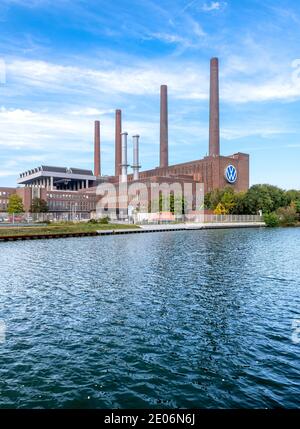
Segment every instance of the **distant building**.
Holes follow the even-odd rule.
[[[17,181],[18,184],[28,187],[46,188],[52,190],[66,190],[77,191],[83,189],[87,189],[95,184],[96,178],[91,170],[86,170],[74,168],[68,168],[44,166],[40,166],[20,174],[20,177]]]
[[[7,212],[8,200],[9,202],[9,196],[16,193],[16,188],[2,187],[0,189],[0,212]]]
[[[20,187],[16,188],[0,188],[0,210],[6,211],[8,198],[11,193],[18,193],[22,198],[26,212],[30,210],[32,199],[38,197],[46,201],[51,212],[63,215],[73,213],[87,216],[95,211],[97,202],[100,198],[96,193],[97,185],[104,182],[112,183],[118,187],[119,182],[126,182],[130,183],[139,182],[143,183],[150,187],[151,183],[176,182],[182,183],[187,181],[193,184],[203,183],[205,192],[231,185],[236,191],[246,191],[249,187],[249,154],[240,153],[227,156],[220,155],[219,93],[219,66],[217,58],[213,58],[210,63],[210,97],[209,120],[209,155],[202,159],[169,166],[168,145],[168,90],[166,85],[161,85],[160,110],[160,165],[153,169],[140,172],[139,157],[139,136],[133,136],[134,153],[133,166],[133,174],[128,174],[127,151],[127,133],[122,133],[122,110],[116,110],[115,138],[115,176],[101,176],[100,133],[100,122],[95,120],[94,153],[94,171],[72,168],[41,166],[21,173],[17,182]]]

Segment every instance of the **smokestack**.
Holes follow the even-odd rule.
[[[115,125],[115,176],[120,176],[121,174],[122,150],[122,141],[121,137],[122,129],[122,114],[121,110],[116,110]]]
[[[220,136],[219,113],[219,67],[218,58],[212,58],[210,62],[210,103],[209,126],[209,156],[220,156]]]
[[[139,171],[140,167],[139,162],[139,135],[135,135],[134,137],[133,135],[133,163],[132,167],[133,171],[133,180],[138,180],[139,178]]]
[[[125,132],[121,134],[122,140],[122,162],[121,166],[122,174],[121,180],[122,182],[126,182],[127,180],[127,170],[128,166],[127,161],[127,138],[128,134],[129,133]]]
[[[100,151],[100,121],[95,121],[95,126],[94,145],[94,175],[97,177],[101,175],[101,170]]]
[[[160,167],[168,167],[168,92],[167,85],[162,85],[160,92]]]

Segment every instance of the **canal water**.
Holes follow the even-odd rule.
[[[177,407],[218,408],[247,407],[256,408],[295,407],[300,405],[300,333],[300,270],[300,229],[270,229],[193,231],[101,237],[93,237],[4,243],[0,245],[0,408],[55,408],[109,408],[162,408]]]

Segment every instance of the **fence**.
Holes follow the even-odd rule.
[[[168,212],[164,213],[138,213],[128,218],[127,221],[132,223],[141,224],[164,224],[189,222],[196,223],[246,223],[263,222],[262,216],[256,215],[227,215],[195,214],[176,216]],[[73,222],[87,221],[91,218],[89,213],[76,213],[70,212],[54,213],[50,212],[48,213],[28,213],[11,215],[6,213],[0,213],[0,227],[3,226],[19,224],[24,225],[47,222],[58,222],[75,221]]]
[[[54,213],[50,212],[48,213],[30,213],[14,214],[0,213],[0,226],[20,224],[24,225],[28,225],[36,223],[50,222],[71,221],[84,221],[90,219],[90,213],[78,213],[70,212]]]
[[[207,223],[240,223],[259,222],[263,222],[263,220],[262,216],[258,215],[215,215],[205,214],[199,217],[202,217],[202,222]]]
[[[201,213],[178,216],[175,216],[170,213],[138,213],[133,217],[134,223],[141,224],[154,224],[181,223],[187,222],[196,223],[252,223],[263,222],[263,217],[259,215],[224,215],[202,214]]]

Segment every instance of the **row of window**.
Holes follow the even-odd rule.
[[[88,195],[84,195],[86,194],[81,195],[75,194],[55,194],[47,193],[47,197],[51,199],[52,198],[60,198],[77,199],[75,200],[82,199],[88,199],[91,197]]]
[[[63,201],[57,201],[53,202],[49,202],[49,207],[50,211],[53,210],[65,209],[70,210],[91,210],[95,208],[95,205],[91,203],[82,202],[77,204],[72,204],[71,202]]]
[[[0,191],[0,196],[8,196],[11,194],[8,192],[4,191]]]

